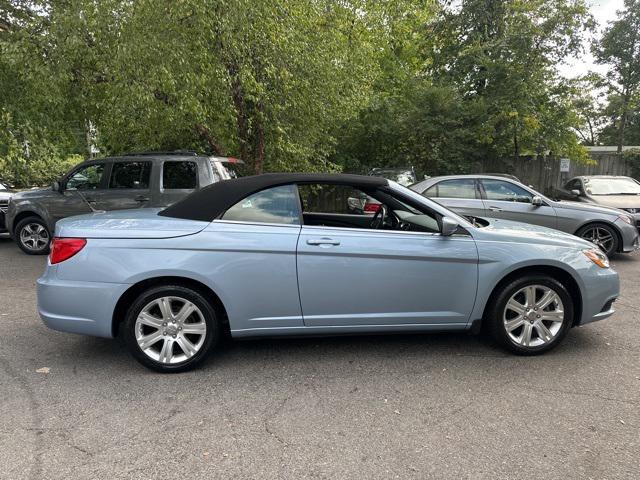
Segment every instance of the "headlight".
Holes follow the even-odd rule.
[[[634,225],[634,221],[632,217],[625,215],[619,215],[619,217],[618,218],[630,225]]]
[[[582,251],[585,256],[595,264],[601,268],[609,268],[610,265],[607,257],[598,247],[593,249],[588,249]]]

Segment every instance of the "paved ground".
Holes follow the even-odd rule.
[[[614,262],[622,277],[623,292],[615,318],[572,331],[564,346],[537,359],[508,356],[481,338],[457,335],[378,337],[246,342],[227,345],[198,371],[177,375],[154,374],[139,366],[117,342],[58,333],[43,327],[36,314],[34,283],[46,260],[23,255],[10,241],[0,239],[0,479],[168,478],[329,478],[333,479],[416,478],[560,478],[638,478],[640,463],[640,392],[640,255],[618,258]],[[45,366],[50,373],[36,373]]]

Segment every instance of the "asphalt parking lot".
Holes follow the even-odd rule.
[[[622,293],[614,318],[572,331],[563,346],[542,357],[524,358],[507,355],[480,337],[460,335],[405,336],[229,342],[199,370],[174,376],[150,373],[131,358],[119,342],[48,331],[36,313],[35,281],[41,272],[46,258],[24,256],[8,239],[0,239],[0,479],[296,478],[364,479],[415,478],[529,479],[534,478],[639,478],[640,459],[640,254],[612,259],[622,278]]]

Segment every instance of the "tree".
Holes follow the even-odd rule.
[[[618,12],[618,19],[610,24],[599,41],[594,44],[593,51],[597,62],[610,66],[605,78],[609,94],[609,110],[615,122],[617,151],[621,153],[625,140],[625,133],[631,113],[638,104],[640,92],[640,0],[624,0],[624,10]]]
[[[462,97],[483,104],[485,108],[480,117],[485,133],[483,140],[485,158],[511,156],[516,158],[525,153],[541,154],[553,147],[555,154],[574,154],[581,158],[585,155],[572,134],[576,120],[572,106],[565,101],[568,87],[557,75],[556,66],[563,58],[580,50],[583,32],[593,26],[586,4],[580,0],[534,0],[525,2],[513,0],[463,0],[458,8],[452,8],[445,4],[430,29],[431,35],[425,39],[425,49],[433,60],[427,69],[431,75],[445,83],[456,85]]]

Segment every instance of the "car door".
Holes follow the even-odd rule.
[[[533,205],[534,193],[513,182],[506,180],[484,178],[480,180],[483,194],[487,217],[496,218],[544,226],[551,228],[557,228],[557,221],[555,209],[543,201],[543,205]]]
[[[124,160],[113,162],[110,169],[107,187],[102,193],[97,202],[97,208],[104,210],[115,210],[141,208],[149,206],[152,199],[151,182],[152,161],[146,160]]]
[[[297,266],[300,297],[305,327],[387,326],[396,329],[410,328],[419,325],[466,325],[475,301],[478,270],[478,256],[474,240],[467,235],[442,236],[438,233],[363,228],[355,224],[353,228],[322,225],[307,225],[305,219],[297,245]],[[308,203],[302,190],[303,205]]]
[[[62,183],[63,190],[61,194],[57,195],[52,195],[47,201],[47,208],[54,221],[71,216],[91,213],[92,208],[98,208],[98,204],[106,188],[106,176],[105,174],[108,169],[108,163],[104,162],[95,162],[78,167],[70,173]]]
[[[433,185],[422,192],[426,196],[432,198],[439,203],[461,215],[481,217],[485,215],[485,207],[483,202],[475,179],[471,178],[458,178],[454,179],[443,180]]]
[[[201,272],[206,275],[208,270],[214,271],[221,280],[215,289],[225,303],[228,315],[234,326],[233,336],[256,335],[263,333],[277,333],[274,329],[303,328],[296,268],[296,247],[300,229],[300,214],[296,188],[292,184],[267,189],[248,196],[226,211],[220,219],[216,219],[205,229],[198,246],[208,252],[207,260],[201,264]]]

